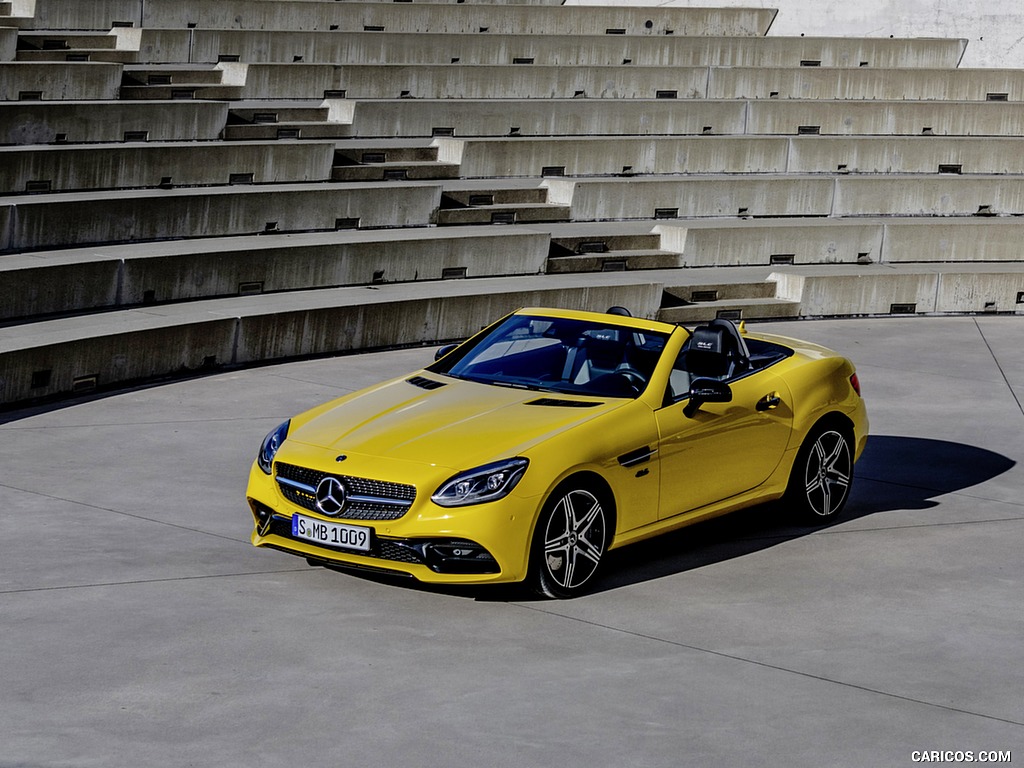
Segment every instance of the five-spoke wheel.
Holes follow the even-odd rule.
[[[601,563],[608,544],[610,516],[602,495],[581,484],[562,485],[553,493],[545,506],[539,519],[532,552],[534,586],[541,595],[554,598],[565,598],[580,594],[592,581]]]
[[[787,495],[806,522],[821,524],[832,520],[841,512],[848,498],[853,478],[853,455],[851,441],[846,433],[834,427],[823,427],[811,432],[801,449],[794,465]]]

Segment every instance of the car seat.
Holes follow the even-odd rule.
[[[707,324],[695,328],[684,350],[684,368],[691,374],[691,378],[712,378],[722,380],[730,379],[747,371],[750,365],[750,355],[745,342],[735,325],[730,321],[716,318]]]

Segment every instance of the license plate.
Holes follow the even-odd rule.
[[[319,544],[336,547],[342,547],[359,551],[369,551],[371,546],[371,528],[329,522],[311,518],[297,514],[292,516],[292,533],[293,537]]]

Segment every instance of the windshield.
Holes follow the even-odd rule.
[[[598,322],[572,319],[513,315],[497,326],[470,348],[458,350],[431,366],[430,370],[470,381],[540,390],[612,397],[636,397],[644,390],[665,345],[667,335]]]

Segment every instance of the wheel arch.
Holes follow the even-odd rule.
[[[611,485],[600,473],[591,469],[578,468],[569,472],[553,483],[544,495],[543,500],[537,511],[543,509],[558,492],[564,488],[571,486],[582,486],[600,496],[607,505],[607,513],[610,518],[608,546],[614,541],[618,518],[616,497]],[[534,521],[531,542],[536,532],[536,527],[541,516],[539,513]]]
[[[838,411],[830,411],[817,418],[805,432],[801,441],[801,445],[806,441],[809,436],[822,429],[833,428],[843,433],[850,439],[851,445],[856,445],[856,429],[853,421],[845,413]]]

